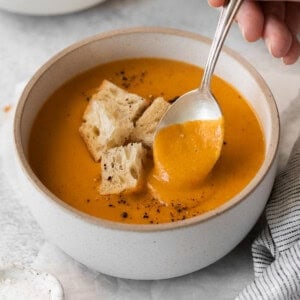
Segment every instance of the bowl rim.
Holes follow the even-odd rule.
[[[42,183],[32,170],[24,152],[21,134],[21,127],[23,112],[32,88],[50,67],[58,61],[62,59],[70,53],[80,48],[103,39],[108,39],[112,37],[142,33],[154,33],[178,36],[195,40],[202,43],[211,44],[211,39],[198,34],[183,30],[163,27],[135,27],[123,29],[114,30],[94,35],[77,42],[67,47],[59,52],[43,64],[30,79],[22,93],[16,108],[13,125],[13,139],[17,161],[23,172],[32,185],[38,192],[42,193],[47,200],[74,217],[81,219],[91,225],[104,227],[112,229],[124,231],[147,232],[174,230],[203,223],[224,213],[231,209],[245,200],[265,178],[276,159],[278,149],[280,129],[279,114],[275,100],[268,86],[261,75],[258,72],[247,60],[234,51],[223,45],[222,51],[242,65],[251,75],[255,80],[265,95],[267,104],[271,113],[271,118],[272,130],[268,155],[266,155],[263,163],[259,170],[256,174],[243,190],[220,206],[214,209],[194,217],[173,222],[157,224],[136,224],[116,222],[92,216],[73,207],[57,197]]]

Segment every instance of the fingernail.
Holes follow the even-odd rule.
[[[268,49],[269,53],[273,56],[272,49],[272,44],[270,40],[269,39],[265,39],[265,43]]]
[[[244,27],[240,25],[242,24],[238,23],[240,30],[244,39],[247,40],[246,38],[245,31]]]

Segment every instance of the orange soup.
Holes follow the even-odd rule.
[[[154,224],[172,222],[196,216],[220,206],[241,191],[253,178],[262,164],[265,154],[264,137],[258,120],[253,110],[242,96],[230,85],[223,80],[215,76],[212,83],[212,90],[220,105],[224,116],[224,141],[220,157],[214,167],[204,179],[189,189],[174,189],[160,181],[159,197],[151,187],[151,174],[154,170],[151,156],[145,167],[149,181],[140,193],[124,193],[116,195],[100,195],[98,189],[101,178],[100,164],[93,160],[78,131],[84,111],[90,98],[105,78],[130,92],[135,93],[151,101],[156,97],[161,96],[171,102],[179,96],[199,86],[202,70],[198,67],[177,61],[149,58],[141,58],[118,61],[99,66],[76,77],[61,86],[46,102],[37,116],[31,132],[29,147],[29,155],[30,163],[35,173],[47,188],[58,197],[73,207],[90,215],[118,222],[142,224]],[[181,154],[172,157],[181,165]],[[191,172],[191,181],[195,177]],[[183,156],[188,152],[183,150]]]

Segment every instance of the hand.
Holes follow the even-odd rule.
[[[296,62],[300,55],[300,43],[299,39],[300,27],[300,0],[280,1],[257,1],[245,0],[242,4],[236,16],[236,20],[245,39],[250,42],[253,42],[261,38],[264,39],[269,51],[274,57],[281,58],[285,64],[292,64]],[[225,0],[208,0],[209,4],[214,7],[224,6]]]

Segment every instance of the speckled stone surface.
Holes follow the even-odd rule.
[[[205,269],[183,277],[169,280],[144,282],[118,279],[95,273],[76,263],[51,244],[45,242],[44,235],[26,207],[22,203],[22,196],[18,191],[18,187],[14,182],[12,155],[9,145],[11,134],[9,130],[15,104],[24,85],[39,67],[54,54],[70,44],[90,35],[114,29],[141,26],[159,26],[183,29],[212,37],[217,21],[218,11],[209,8],[205,0],[107,0],[106,2],[83,12],[64,16],[44,17],[23,16],[0,11],[0,187],[0,265],[15,263],[36,267],[50,271],[58,277],[64,285],[67,299],[231,299],[253,278],[250,249],[251,241],[260,229],[259,223],[244,241],[226,257]],[[251,44],[244,42],[236,25],[232,29],[226,42],[227,45],[238,52],[252,63],[266,80],[277,101],[282,125],[282,137],[280,145],[280,168],[283,166],[299,131],[300,125],[300,63],[288,67],[269,55],[261,41]],[[10,111],[5,112],[7,104],[12,106]],[[63,272],[68,270],[68,276]],[[86,293],[88,288],[91,293]]]

